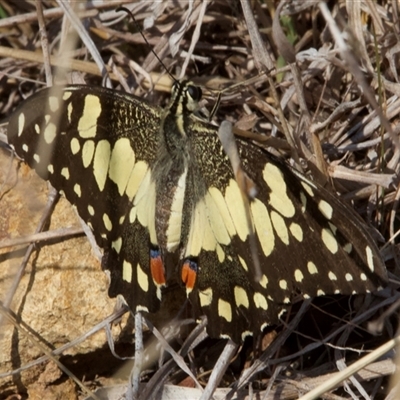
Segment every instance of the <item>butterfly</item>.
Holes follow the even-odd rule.
[[[360,218],[347,206],[331,193],[279,160],[250,140],[236,137],[236,144],[243,171],[256,186],[257,194],[247,202],[237,181],[230,161],[218,136],[218,128],[197,118],[195,112],[202,91],[189,80],[174,83],[171,99],[167,107],[162,108],[130,94],[95,86],[75,85],[43,89],[24,101],[9,118],[8,140],[18,155],[44,179],[48,181],[75,206],[79,215],[92,230],[97,243],[103,249],[102,268],[110,274],[109,296],[121,294],[134,312],[155,312],[159,308],[165,286],[171,276],[182,283],[197,315],[206,315],[208,319],[207,332],[212,337],[228,338],[240,343],[245,337],[279,321],[279,317],[296,295],[306,298],[328,294],[349,294],[370,292],[381,288],[386,282],[386,270],[378,249]],[[259,261],[260,271],[256,270],[255,258]]]

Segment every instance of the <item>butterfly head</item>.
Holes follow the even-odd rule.
[[[175,107],[177,115],[183,113],[187,111],[191,113],[195,111],[198,107],[198,103],[201,99],[202,95],[201,89],[192,82],[185,80],[183,81],[175,81],[172,87],[172,94],[170,106],[171,110]]]

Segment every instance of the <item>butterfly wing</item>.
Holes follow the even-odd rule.
[[[250,227],[245,215],[245,207],[240,190],[234,178],[229,159],[224,153],[215,129],[196,122],[192,127],[193,179],[196,183],[188,184],[187,191],[196,186],[196,191],[188,195],[193,210],[187,240],[185,259],[193,259],[196,263],[196,280],[187,290],[192,302],[208,316],[209,322],[208,331],[213,336],[229,337],[236,341],[251,333],[277,322],[279,314],[294,297],[300,294],[305,298],[327,294],[342,294],[363,293],[381,288],[386,279],[385,268],[376,245],[355,213],[329,192],[280,162],[267,152],[248,141],[237,139],[237,144],[244,171],[256,184],[258,194],[248,205],[253,226]],[[250,244],[252,231],[261,267],[261,279],[256,279],[257,274]],[[215,130],[212,134],[204,133],[210,129]]]
[[[79,215],[91,228],[99,246],[104,249],[102,264],[104,269],[109,271],[111,276],[110,295],[114,296],[121,293],[132,308],[153,311],[157,310],[160,297],[159,289],[150,278],[150,257],[149,244],[154,238],[154,224],[151,220],[152,206],[154,211],[155,197],[154,184],[151,179],[151,166],[154,162],[159,139],[160,109],[130,95],[99,87],[76,85],[57,87],[43,90],[28,98],[10,118],[8,126],[8,140],[15,150],[42,178],[47,180],[75,206]]]

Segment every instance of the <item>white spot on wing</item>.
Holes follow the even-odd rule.
[[[361,272],[360,277],[362,281],[367,281],[367,276],[363,273],[362,274]]]
[[[25,127],[25,117],[24,113],[21,113],[18,117],[18,125],[17,123],[18,129],[18,136],[19,138],[22,134]]]
[[[374,271],[374,263],[372,250],[371,250],[370,246],[366,246],[366,250],[367,262],[369,268],[373,273]]]
[[[349,281],[353,281],[353,277],[350,273],[346,273],[345,277],[346,281],[351,282]]]

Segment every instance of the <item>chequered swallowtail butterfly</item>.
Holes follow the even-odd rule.
[[[35,94],[21,104],[10,118],[8,126],[8,138],[16,153],[75,205],[79,214],[92,230],[98,244],[104,251],[102,265],[111,275],[110,297],[121,293],[132,310],[154,312],[159,308],[167,275],[174,274],[186,287],[187,294],[198,313],[208,316],[208,333],[214,337],[229,337],[238,342],[245,336],[277,322],[281,311],[297,295],[302,294],[304,298],[334,293],[349,294],[376,290],[385,283],[386,271],[377,248],[358,216],[333,195],[275,158],[252,142],[238,138],[237,147],[245,173],[255,182],[258,192],[254,199],[249,201],[250,223],[246,216],[244,200],[228,159],[219,140],[216,127],[195,118],[193,111],[201,95],[199,88],[188,82],[174,84],[173,97],[165,110],[132,95],[100,87],[76,85],[46,89]],[[261,268],[261,278],[257,279],[249,240],[252,231]]]

